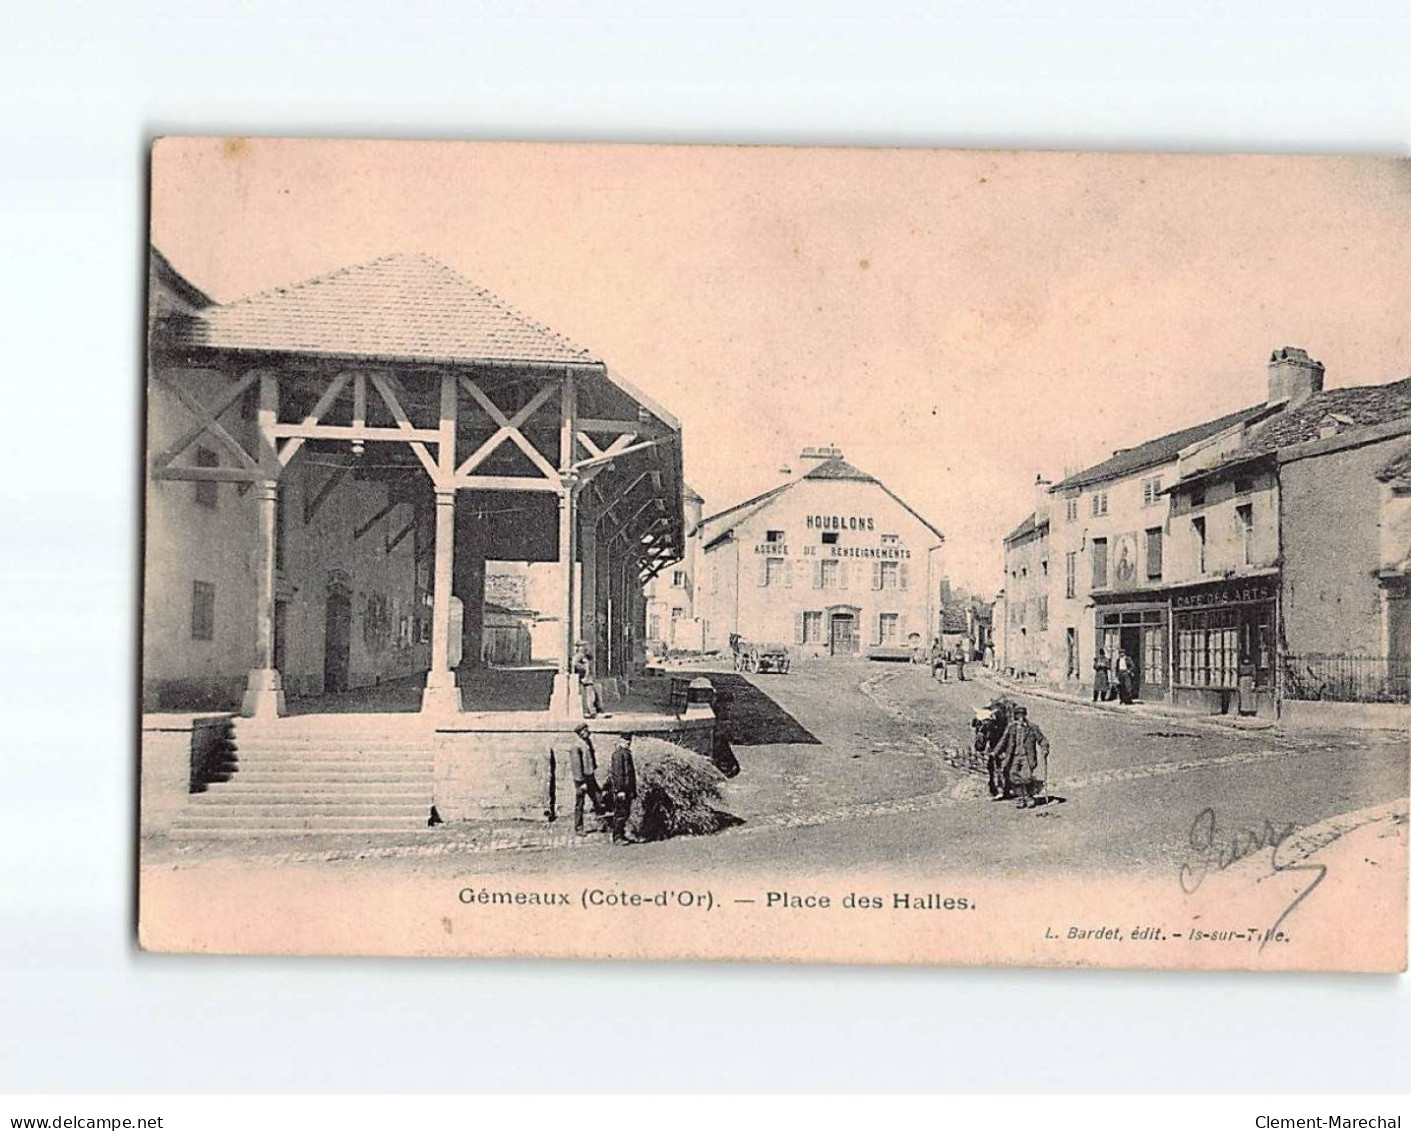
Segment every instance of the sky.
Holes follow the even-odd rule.
[[[1032,510],[1036,475],[1055,479],[1143,440],[1265,400],[1269,352],[1295,344],[1325,363],[1327,387],[1392,381],[1411,374],[1411,165],[1407,159],[1112,155],[934,150],[165,139],[153,150],[151,239],[179,271],[220,302],[396,252],[427,252],[602,358],[682,421],[686,478],[714,512],[776,484],[804,446],[834,444],[945,532],[947,570],[955,583],[988,595],[1002,585],[1000,540]]]

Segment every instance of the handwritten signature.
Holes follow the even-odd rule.
[[[1212,871],[1223,871],[1237,862],[1268,849],[1273,873],[1307,872],[1312,874],[1311,882],[1301,889],[1266,933],[1259,949],[1263,949],[1295,909],[1322,883],[1327,873],[1326,865],[1281,859],[1280,849],[1297,828],[1293,823],[1276,823],[1266,818],[1260,828],[1243,830],[1232,835],[1223,835],[1218,830],[1214,807],[1208,807],[1195,816],[1187,838],[1193,857],[1181,865],[1179,879],[1183,893],[1193,894]]]

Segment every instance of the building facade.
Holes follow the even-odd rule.
[[[1323,390],[1323,366],[1297,347],[1284,347],[1270,356],[1266,402],[1114,454],[1107,461],[1067,477],[1051,489],[1049,537],[1040,541],[1033,515],[1006,540],[1006,637],[1000,667],[1087,693],[1092,687],[1094,658],[1101,649],[1110,665],[1123,650],[1137,663],[1139,696],[1219,712],[1274,714],[1302,654],[1360,656],[1373,667],[1390,657],[1401,623],[1400,574],[1389,565],[1403,539],[1385,533],[1399,505],[1387,483],[1411,413],[1411,382]],[[1046,588],[1048,615],[1016,644],[1015,624],[1041,602]]]
[[[703,625],[707,650],[727,650],[733,635],[752,642],[786,644],[803,656],[856,656],[918,646],[940,632],[943,534],[878,480],[848,463],[836,448],[805,449],[798,473],[766,493],[705,518],[697,527],[695,610]]]
[[[683,491],[683,504],[687,535],[685,556],[649,580],[644,590],[646,645],[648,652],[653,654],[674,653],[698,654],[706,650],[706,621],[696,613],[696,587],[699,541],[694,535],[702,517],[704,499],[687,485]]]

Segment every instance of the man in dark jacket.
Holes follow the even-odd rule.
[[[1005,768],[1005,777],[1019,798],[1017,808],[1023,809],[1038,806],[1047,777],[1049,742],[1040,729],[1028,720],[1026,707],[1019,705],[1013,707],[1011,722],[1001,743],[1001,755]]]
[[[613,751],[610,764],[610,786],[612,794],[612,843],[617,844],[629,843],[625,832],[633,801],[637,795],[637,785],[635,765],[631,747],[632,735],[624,734],[620,738]]]
[[[575,729],[576,739],[570,754],[570,766],[575,790],[574,813],[574,830],[577,835],[584,835],[585,800],[590,800],[594,814],[602,815],[605,808],[599,784],[596,777],[597,766],[595,751],[591,738],[590,729],[586,723],[580,723]]]

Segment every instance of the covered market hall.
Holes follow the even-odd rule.
[[[142,698],[152,720],[203,712],[239,714],[246,735],[295,734],[293,715],[343,714],[362,709],[452,733],[485,713],[503,716],[485,727],[498,733],[566,730],[582,716],[572,658],[579,641],[591,651],[598,675],[616,691],[642,670],[643,582],[682,554],[681,428],[675,418],[590,354],[429,256],[395,255],[226,303],[214,303],[153,248],[151,257]],[[483,657],[486,561],[549,563],[556,572],[555,656],[521,681],[484,672]],[[368,714],[358,730],[377,732]]]

